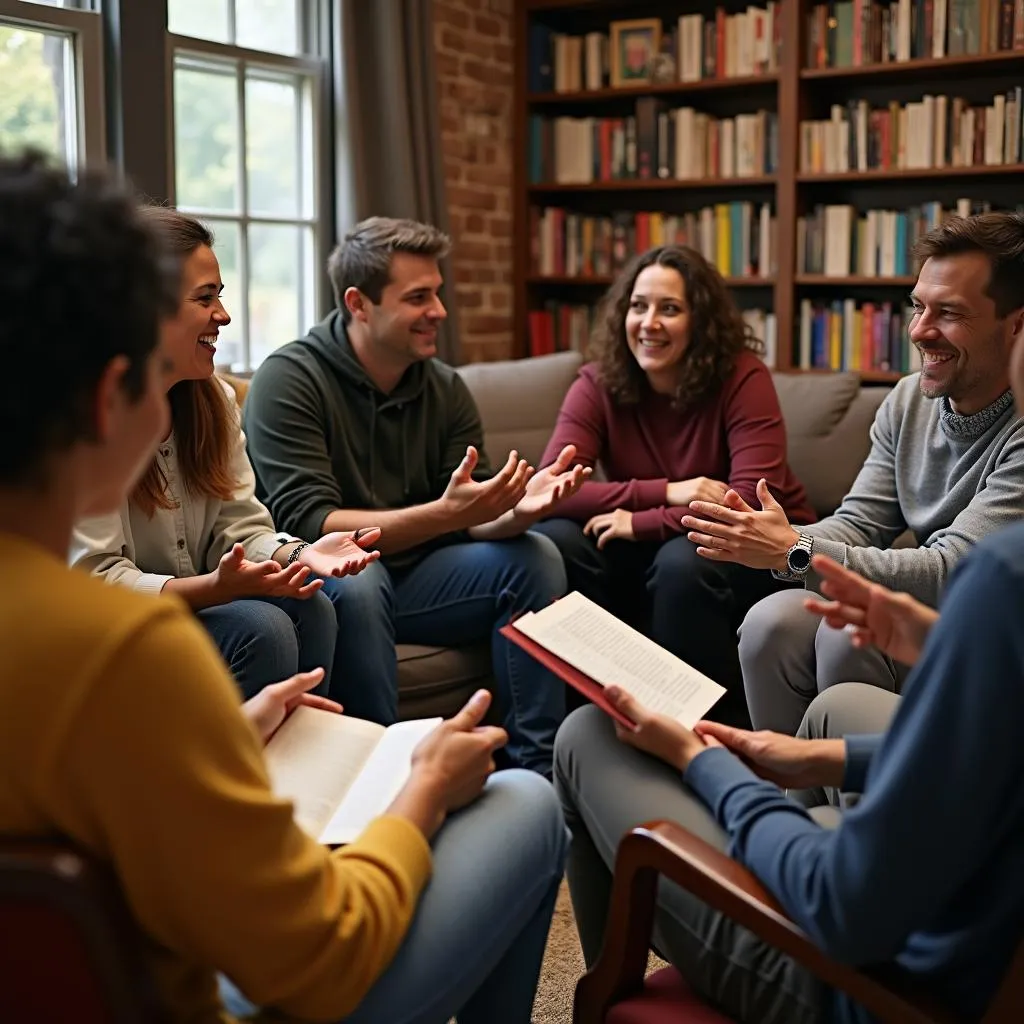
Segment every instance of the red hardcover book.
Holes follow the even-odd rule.
[[[499,632],[510,641],[524,650],[553,673],[586,697],[626,728],[632,728],[635,724],[611,705],[604,695],[604,686],[552,653],[518,630],[510,623],[500,628]]]

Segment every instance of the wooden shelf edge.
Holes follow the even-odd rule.
[[[915,285],[917,278],[909,275],[903,275],[891,277],[875,277],[860,275],[851,275],[847,277],[834,277],[822,275],[799,274],[794,278],[796,285],[810,285],[864,287],[878,286],[883,287],[892,287],[910,285]]]
[[[704,79],[696,81],[676,81],[664,83],[646,83],[631,87],[614,87],[566,92],[527,93],[526,100],[528,105],[550,105],[607,101],[627,97],[635,97],[674,95],[702,92],[727,91],[736,89],[775,87],[778,83],[779,74],[772,74],[726,78]]]
[[[654,191],[696,189],[733,189],[748,186],[774,186],[776,182],[776,175],[736,178],[664,179],[618,179],[580,184],[551,182],[530,184],[527,188],[528,193],[607,191]]]
[[[894,76],[911,75],[916,72],[931,70],[946,72],[950,70],[976,67],[980,70],[987,70],[994,62],[1007,64],[1024,63],[1024,50],[1000,51],[984,54],[937,58],[922,58],[905,61],[894,61],[857,66],[803,69],[799,72],[802,80],[811,80],[857,78],[874,75]]]
[[[818,173],[798,173],[796,181],[803,184],[851,181],[855,182],[912,180],[917,179],[974,177],[1019,174],[1024,174],[1024,164],[978,165],[959,167],[896,169],[873,169],[866,171],[853,171]]]
[[[615,277],[603,275],[596,276],[550,275],[531,274],[527,276],[526,280],[529,285],[554,286],[577,286],[607,287],[614,282]],[[730,287],[773,287],[775,282],[773,278],[745,277],[724,277],[725,284]]]

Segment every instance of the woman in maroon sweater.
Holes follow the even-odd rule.
[[[654,640],[730,690],[717,709],[720,717],[742,720],[746,715],[735,633],[748,607],[782,585],[770,573],[699,558],[680,522],[691,500],[721,501],[730,486],[757,508],[756,484],[763,476],[793,523],[809,524],[815,518],[803,488],[787,464],[785,427],[770,372],[758,355],[763,346],[750,333],[718,272],[695,250],[671,245],[641,254],[625,269],[607,295],[591,346],[595,361],[584,366],[566,396],[541,464],[548,465],[566,443],[575,445],[582,465],[601,465],[608,482],[590,481],[559,506],[558,516],[534,527],[554,540],[564,556],[570,586],[646,630]]]

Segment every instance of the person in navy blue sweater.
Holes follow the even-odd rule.
[[[592,963],[600,949],[616,844],[626,830],[646,820],[669,817],[724,849],[755,873],[802,929],[829,955],[854,966],[896,961],[961,1019],[978,1020],[1002,980],[1024,928],[1024,527],[1021,522],[985,540],[955,569],[936,613],[818,556],[815,562],[827,600],[808,599],[808,608],[895,658],[915,663],[900,698],[887,694],[891,724],[884,734],[856,735],[858,685],[843,683],[820,694],[807,715],[818,723],[803,733],[827,738],[803,739],[701,723],[692,732],[671,719],[649,713],[621,691],[609,688],[609,696],[638,727],[625,731],[594,706],[578,710],[565,722],[556,742],[556,783],[574,836],[568,878],[586,959]],[[694,988],[737,1021],[761,1024],[867,1023],[868,1013],[673,884],[662,883],[654,941]],[[831,805],[809,808],[783,792],[828,786],[863,795],[843,813]],[[1018,407],[1024,406],[1024,308],[1016,309],[1010,374]],[[1018,272],[1024,271],[1024,222],[1022,218]]]

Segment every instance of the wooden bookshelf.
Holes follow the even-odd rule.
[[[614,275],[550,275],[530,274],[527,279],[527,283],[533,285],[595,287],[607,287],[613,283]],[[751,288],[755,287],[766,288],[774,287],[774,278],[749,276],[730,276],[725,278],[726,284],[733,288]]]
[[[1002,50],[964,55],[927,56],[849,66],[809,67],[815,0],[779,0],[775,12],[782,42],[776,70],[760,75],[645,84],[628,88],[530,89],[530,33],[535,24],[569,36],[607,30],[612,21],[659,17],[665,29],[676,26],[680,14],[715,15],[716,0],[515,0],[513,213],[514,313],[518,355],[528,355],[530,313],[553,301],[574,305],[594,304],[615,277],[609,273],[539,273],[533,262],[531,208],[556,208],[585,217],[605,217],[614,212],[677,215],[735,201],[771,202],[775,222],[773,271],[770,276],[726,277],[742,308],[770,308],[778,326],[778,370],[785,372],[828,372],[799,370],[799,327],[802,301],[825,304],[851,299],[858,303],[892,303],[896,312],[916,279],[912,272],[843,275],[805,273],[798,265],[798,220],[829,204],[849,204],[861,218],[869,211],[909,211],[933,202],[950,211],[963,199],[1009,209],[1024,201],[1024,162],[989,164],[976,160],[963,166],[876,169],[810,173],[801,170],[800,147],[804,121],[827,121],[834,105],[847,110],[859,99],[882,113],[890,102],[917,103],[928,95],[962,96],[971,107],[980,108],[1024,83],[1024,50]],[[717,118],[768,110],[777,114],[777,158],[773,173],[745,177],[621,178],[576,184],[531,179],[531,116],[621,118],[643,97],[657,97],[671,109],[688,106]],[[897,372],[861,370],[863,380],[888,384],[900,378]],[[728,16],[744,13],[748,0],[717,0]],[[834,36],[828,44],[839,58]]]
[[[527,185],[528,193],[535,194],[557,192],[593,192],[626,191],[630,192],[694,190],[723,190],[776,185],[775,175],[720,178],[698,178],[666,179],[654,178],[645,180],[633,179],[608,180],[589,183],[566,183],[550,182]]]

